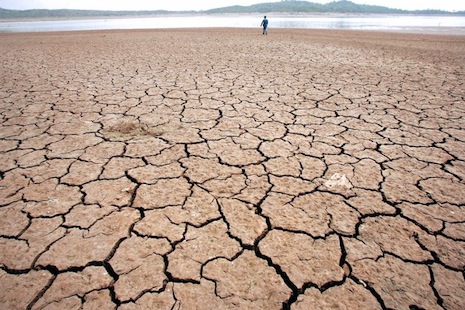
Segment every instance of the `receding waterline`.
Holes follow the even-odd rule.
[[[202,16],[183,16],[126,18],[71,20],[35,21],[8,21],[0,22],[0,32],[27,32],[93,30],[132,29],[160,29],[183,28],[214,28],[218,27],[235,28],[252,28],[259,27],[261,20],[261,16]],[[465,18],[458,16],[421,16],[389,15],[365,16],[319,16],[270,16],[270,28],[336,29],[373,30],[405,30],[417,28],[458,29],[465,33]]]

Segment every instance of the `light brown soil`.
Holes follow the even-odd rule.
[[[249,309],[465,309],[465,37],[340,31],[274,30],[264,37],[258,29],[212,29],[0,34],[0,309]]]

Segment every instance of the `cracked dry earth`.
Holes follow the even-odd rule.
[[[259,29],[196,29],[192,30],[79,32],[30,34],[0,34],[1,89],[0,172],[0,309],[464,309],[465,305],[465,37],[339,31],[275,30],[264,38]]]

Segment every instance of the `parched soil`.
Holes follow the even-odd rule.
[[[0,309],[432,309],[465,309],[465,36],[273,29],[264,37],[259,29],[210,29],[0,34]]]

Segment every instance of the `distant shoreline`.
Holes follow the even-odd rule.
[[[51,20],[62,19],[66,20],[78,18],[78,19],[87,18],[129,18],[133,16],[140,18],[158,16],[182,16],[220,14],[241,14],[266,15],[287,14],[294,15],[309,14],[313,15],[324,14],[361,14],[365,15],[372,14],[395,14],[407,16],[409,15],[450,16],[465,16],[465,11],[447,11],[440,9],[429,9],[407,10],[376,5],[360,4],[355,3],[349,0],[342,1],[334,1],[324,4],[307,1],[284,1],[268,3],[260,3],[246,6],[240,5],[235,5],[215,8],[204,10],[136,10],[100,10],[78,9],[29,9],[25,10],[9,9],[0,8],[0,19],[39,19]]]
[[[245,17],[256,16],[260,17],[266,15],[277,18],[282,17],[286,17],[290,18],[294,17],[298,18],[341,17],[387,17],[391,16],[406,17],[410,16],[423,17],[459,17],[463,15],[451,14],[417,14],[413,13],[409,14],[389,13],[390,14],[380,13],[304,13],[306,12],[299,13],[293,12],[285,13],[281,12],[251,13],[205,13],[199,12],[197,13],[163,13],[142,15],[132,14],[128,15],[92,16],[73,16],[65,17],[61,16],[53,17],[48,17],[0,18],[0,22],[23,22],[46,21],[77,21],[81,20],[124,19],[166,18],[175,17]]]

